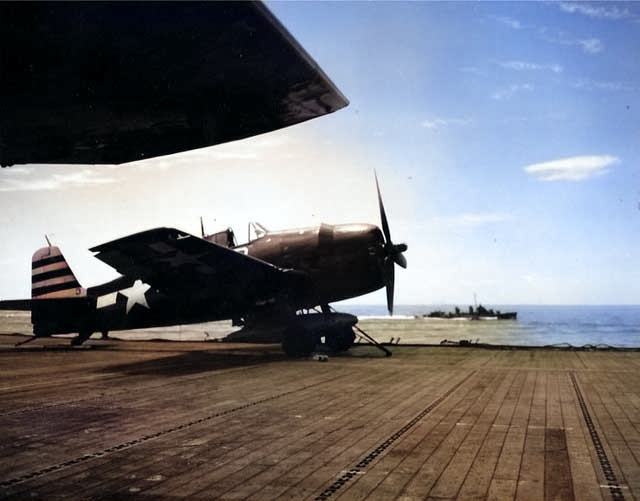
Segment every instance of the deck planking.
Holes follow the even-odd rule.
[[[433,500],[437,499],[486,500],[639,500],[640,492],[640,352],[531,349],[490,349],[444,346],[393,346],[393,356],[387,359],[368,346],[359,346],[326,362],[285,359],[278,346],[203,342],[90,341],[86,348],[68,349],[65,340],[48,339],[13,349],[17,336],[0,335],[0,499],[186,499]]]

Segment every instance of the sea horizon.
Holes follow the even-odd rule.
[[[640,344],[640,305],[520,305],[482,304],[485,308],[503,312],[517,312],[517,320],[495,320],[475,321],[456,319],[428,318],[428,314],[433,311],[453,311],[457,305],[463,312],[468,311],[468,304],[431,304],[395,305],[392,318],[388,313],[385,304],[339,304],[334,308],[338,311],[355,315],[359,318],[359,326],[375,338],[378,342],[406,344],[433,344],[466,342],[491,345],[638,348]],[[160,339],[186,341],[206,341],[219,340],[240,328],[231,326],[231,320],[198,324],[128,331],[117,331],[110,333],[110,337],[125,339]],[[29,318],[29,312],[7,312],[1,312],[0,333],[10,334],[14,333],[31,334]]]
[[[640,305],[507,305],[486,303],[484,307],[496,311],[517,313],[517,320],[468,321],[453,319],[429,318],[424,316],[433,311],[452,312],[457,305],[462,312],[468,311],[469,305],[457,304],[432,304],[398,305],[394,307],[394,316],[390,317],[384,305],[342,305],[341,311],[358,315],[362,324],[374,319],[387,323],[403,319],[413,319],[423,323],[404,326],[403,332],[394,332],[403,342],[418,342],[466,341],[490,344],[525,346],[558,346],[562,345],[578,347],[590,346],[613,347],[640,347]]]

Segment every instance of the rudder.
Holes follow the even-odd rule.
[[[80,297],[86,296],[86,289],[82,288],[72,271],[59,248],[55,246],[49,246],[37,250],[32,257],[32,299]]]

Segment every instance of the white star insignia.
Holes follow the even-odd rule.
[[[136,280],[134,284],[130,287],[126,289],[118,291],[127,298],[126,311],[127,315],[131,309],[135,304],[139,304],[149,309],[150,309],[145,296],[146,291],[152,287],[149,285],[144,283],[140,280]]]
[[[207,255],[207,253],[193,254],[188,254],[178,249],[177,251],[167,256],[158,259],[159,262],[167,262],[172,269],[177,269],[183,266],[193,266],[195,270],[201,273],[210,273],[215,272],[213,268],[200,260],[202,257]]]

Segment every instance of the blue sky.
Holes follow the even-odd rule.
[[[18,166],[0,170],[0,298],[28,297],[30,293],[30,255],[45,243],[44,234],[62,249],[83,285],[93,285],[116,275],[112,270],[93,258],[87,248],[120,236],[158,226],[175,226],[198,235],[201,215],[209,232],[233,226],[240,240],[246,240],[247,223],[255,219],[273,230],[326,223],[379,222],[373,171],[377,170],[394,241],[408,243],[408,269],[396,273],[396,304],[471,303],[474,292],[484,304],[640,304],[640,2],[288,2],[270,1],[266,4],[349,99],[350,106],[329,116],[255,138],[124,166]],[[355,300],[361,303],[385,303],[383,291]]]

